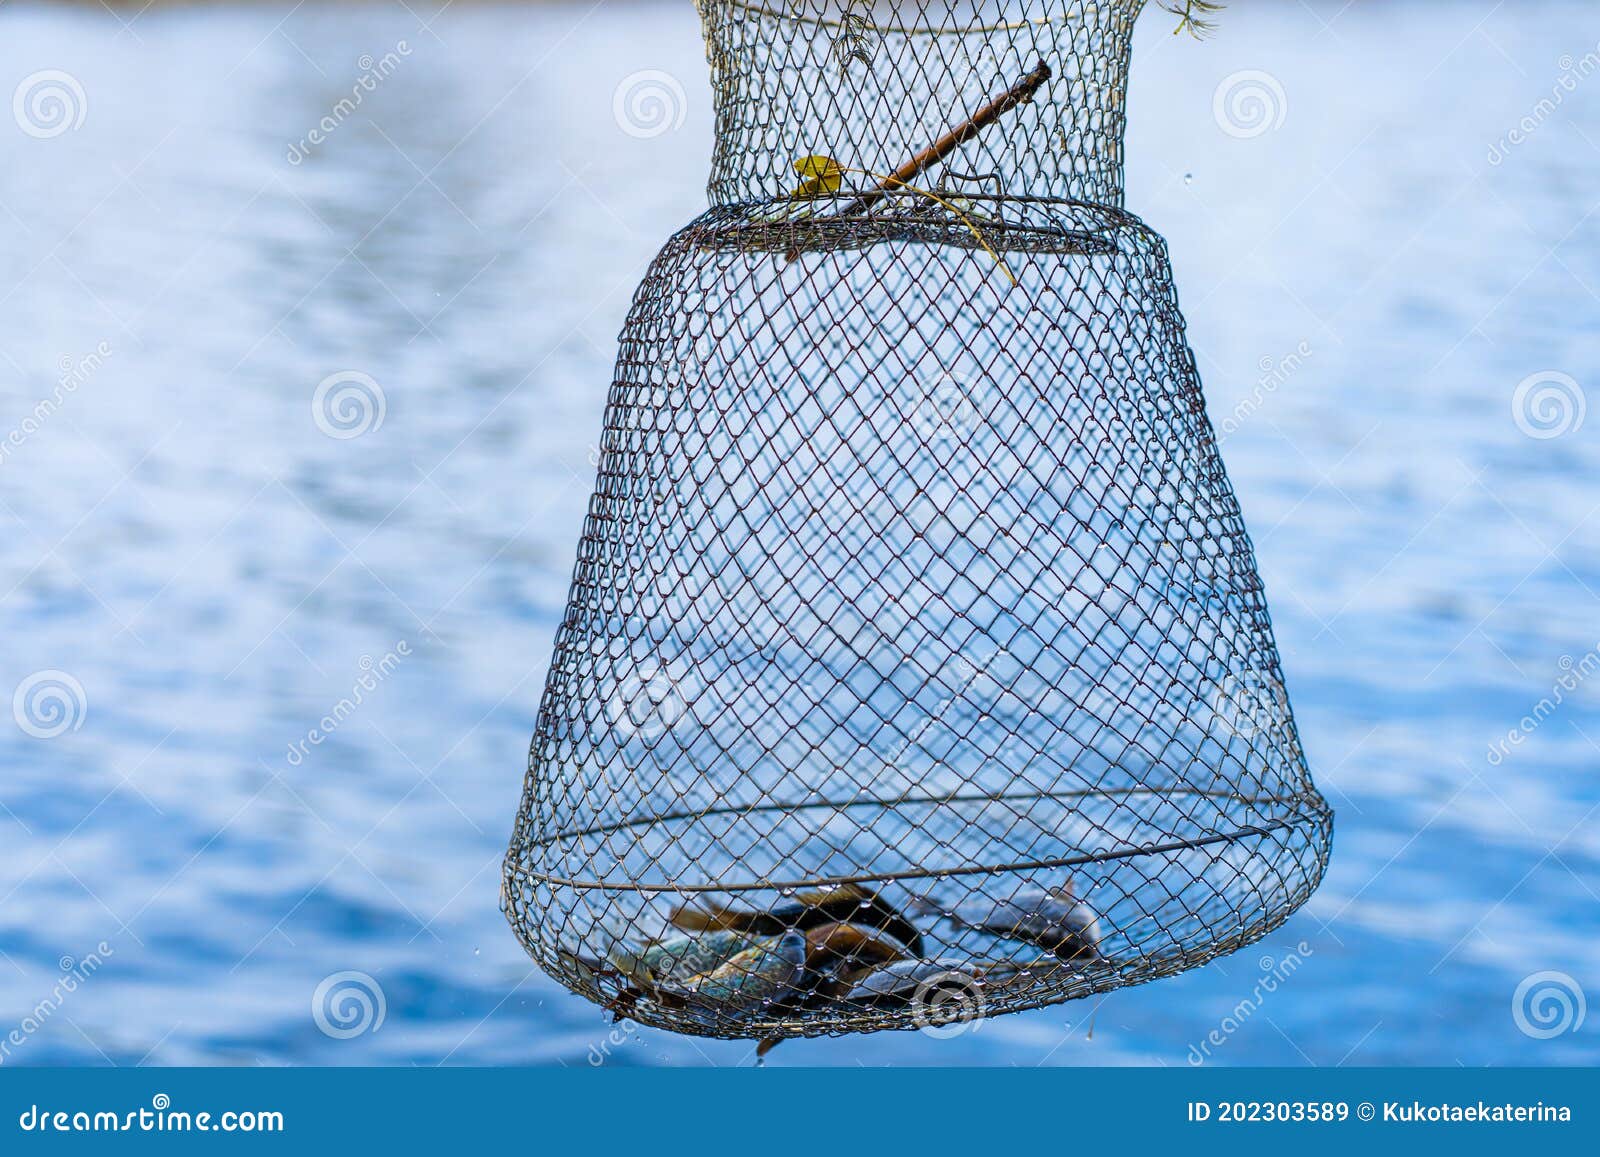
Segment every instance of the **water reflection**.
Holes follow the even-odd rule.
[[[471,8],[418,17],[401,6],[148,10],[126,30],[100,11],[5,7],[0,77],[60,67],[81,80],[89,107],[82,127],[47,140],[0,130],[0,423],[9,431],[59,379],[61,359],[109,353],[0,464],[3,687],[48,668],[72,673],[87,694],[84,726],[51,741],[1,729],[0,977],[11,1007],[32,1007],[64,957],[111,946],[107,966],[14,1054],[19,1062],[588,1062],[605,1041],[604,1064],[739,1062],[749,1048],[613,1029],[528,967],[496,910],[497,869],[587,495],[616,332],[645,260],[702,205],[710,127],[698,30],[676,6]],[[1548,368],[1600,382],[1587,335],[1597,320],[1595,95],[1582,91],[1501,166],[1486,151],[1547,87],[1544,62],[1584,50],[1586,9],[1573,0],[1530,22],[1490,11],[1476,39],[1423,3],[1366,8],[1238,5],[1220,41],[1199,49],[1146,27],[1136,56],[1128,202],[1168,236],[1215,418],[1254,392],[1263,360],[1312,351],[1229,435],[1225,452],[1254,534],[1317,781],[1340,810],[1334,869],[1314,903],[1266,944],[1197,973],[1088,1004],[1009,1018],[942,1042],[912,1034],[784,1045],[772,1062],[1181,1063],[1287,952],[1304,962],[1212,1063],[1561,1062],[1595,1058],[1592,1031],[1536,1042],[1509,1015],[1517,982],[1546,968],[1597,984],[1596,688],[1583,683],[1497,767],[1486,753],[1596,645],[1596,449],[1587,431],[1544,441],[1520,433],[1509,409],[1517,381]],[[1220,135],[1210,117],[1216,79],[1267,60],[1289,83],[1285,127],[1249,142]],[[688,98],[683,129],[646,140],[620,132],[610,109],[618,80],[646,67],[680,76]],[[375,977],[388,1001],[383,1029],[344,1040],[320,1032],[307,1006],[321,981],[346,969]],[[343,371],[365,374],[384,391],[384,421],[356,439],[327,437],[310,406],[318,382]],[[298,165],[287,154],[402,39],[410,51]],[[298,762],[293,747],[402,641],[410,653]]]

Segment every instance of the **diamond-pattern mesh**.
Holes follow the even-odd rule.
[[[769,4],[699,0],[717,103],[717,131],[709,193],[714,204],[727,204],[784,196],[795,187],[791,158],[821,153],[873,172],[887,173],[977,109],[994,92],[1044,59],[1053,69],[1048,92],[1015,113],[1002,130],[970,140],[949,162],[959,172],[1000,174],[1006,191],[1120,206],[1125,89],[1132,30],[1143,0],[879,0],[774,0]]]
[[[801,15],[702,0],[720,113],[710,210],[674,237],[652,265],[624,326],[595,489],[533,741],[525,794],[506,864],[502,903],[537,962],[573,990],[639,1021],[704,1035],[766,1038],[924,1025],[1048,1004],[1177,972],[1258,939],[1308,898],[1327,863],[1332,815],[1311,784],[1289,709],[1254,558],[1208,422],[1161,238],[1119,208],[1121,97],[1136,0],[859,5],[803,0]],[[892,185],[864,206],[859,194],[977,111],[1041,61],[1057,79],[926,171],[932,190]],[[795,198],[796,158],[826,153],[845,171],[841,189]],[[951,184],[964,165],[993,166],[999,180]]]

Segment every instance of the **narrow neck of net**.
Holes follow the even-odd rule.
[[[803,160],[823,156],[838,163],[849,189],[897,172],[1044,64],[1049,77],[1030,97],[967,138],[923,173],[917,183],[958,194],[1044,197],[1122,206],[1125,97],[1133,26],[1146,0],[700,0],[716,109],[716,138],[708,192],[714,205],[788,198],[804,185]]]

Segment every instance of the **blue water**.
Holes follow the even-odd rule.
[[[749,1063],[751,1048],[617,1026],[531,969],[497,911],[498,871],[593,471],[590,464],[623,311],[649,257],[703,202],[711,113],[690,5],[359,7],[0,8],[0,98],[42,69],[71,75],[83,123],[41,138],[0,117],[0,693],[54,671],[66,716],[0,717],[0,1064]],[[1600,1059],[1600,1013],[1543,1039],[1519,1028],[1512,995],[1536,972],[1600,995],[1600,417],[1556,437],[1530,437],[1513,413],[1518,383],[1550,370],[1600,389],[1600,75],[1560,82],[1598,48],[1592,4],[1265,2],[1232,4],[1214,43],[1174,40],[1167,16],[1147,14],[1134,54],[1128,204],[1168,237],[1214,420],[1258,550],[1299,721],[1319,785],[1339,812],[1333,866],[1312,903],[1263,944],[1179,979],[982,1025],[945,1040],[914,1033],[785,1044],[769,1063],[1165,1064],[1316,1064],[1567,1064]],[[326,436],[311,411],[318,382],[343,370],[368,375],[384,392],[383,422],[354,439]],[[682,84],[682,125],[645,139],[621,131],[612,98],[622,78],[648,68]],[[1283,122],[1256,136],[1223,133],[1212,102],[1220,81],[1244,69],[1271,73]],[[319,983],[346,970],[369,975],[385,1006],[347,1038],[322,1031],[312,1010]],[[298,164],[288,154],[364,74],[363,55],[397,62]],[[364,674],[373,689],[317,743],[307,737]],[[1565,677],[1571,685],[1526,729],[1520,723]],[[74,386],[37,420],[68,365]],[[1523,143],[1490,150],[1526,117]],[[56,999],[61,976],[97,967]]]

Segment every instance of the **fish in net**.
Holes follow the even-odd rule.
[[[1285,920],[1318,886],[1330,852],[1332,813],[1312,784],[1290,709],[1255,560],[1207,418],[1163,240],[1121,206],[1123,113],[1132,31],[1143,0],[794,0],[786,5],[700,0],[718,114],[708,210],[671,238],[650,267],[624,324],[595,485],[537,722],[523,799],[503,872],[502,905],[523,946],[552,977],[621,1016],[690,1034],[757,1039],[932,1026],[1043,1006],[1177,973],[1253,942]],[[1188,20],[1214,6],[1176,4]]]

